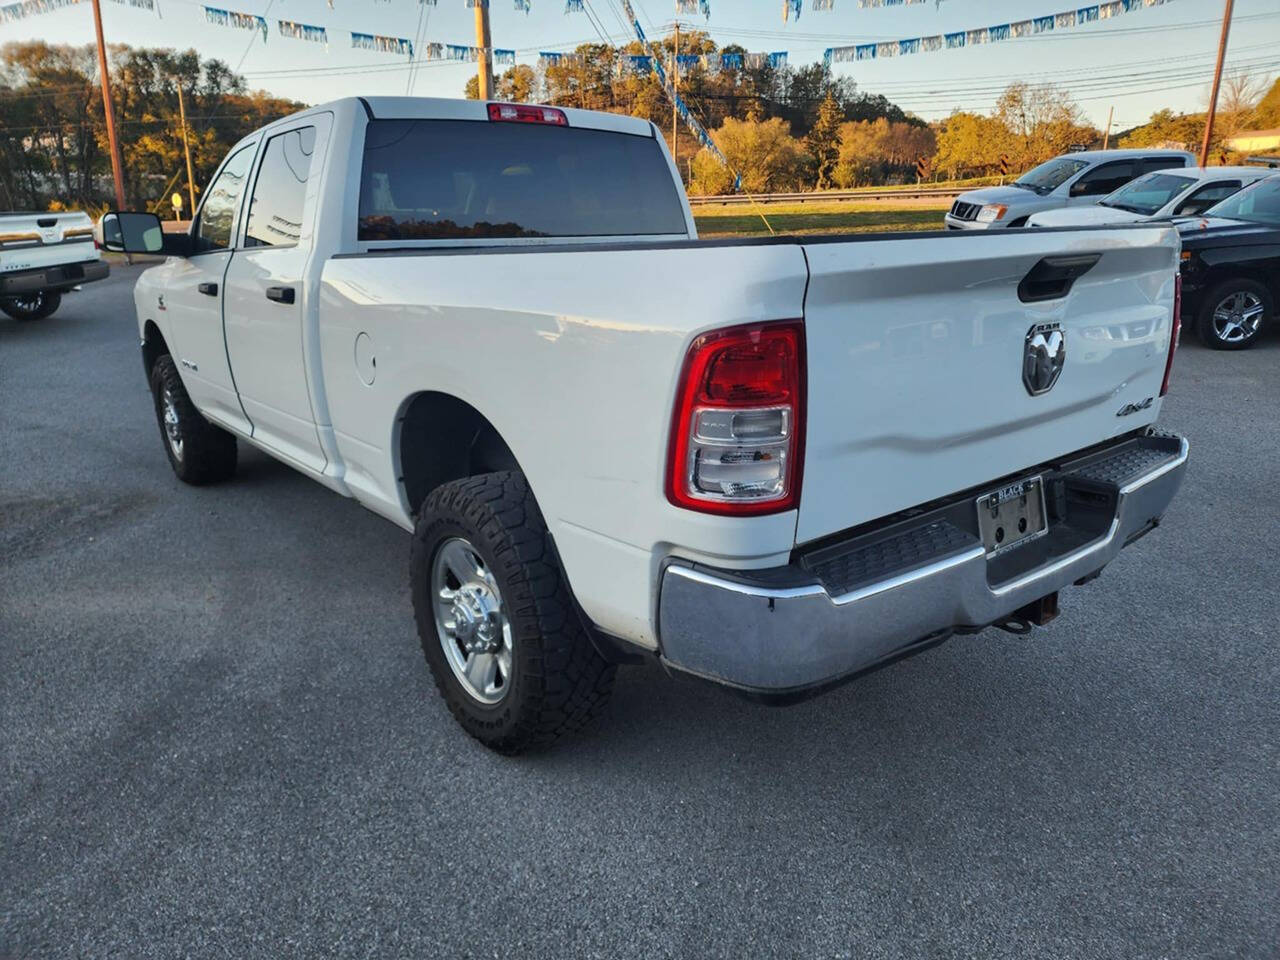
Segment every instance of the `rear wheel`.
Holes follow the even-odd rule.
[[[52,315],[59,307],[61,300],[61,292],[54,290],[45,290],[25,294],[18,296],[0,299],[0,309],[13,319],[20,321],[32,321],[44,319]]]
[[[157,419],[166,453],[173,470],[180,480],[193,485],[204,485],[229,479],[234,473],[237,463],[237,449],[235,436],[207,421],[190,400],[171,356],[165,353],[157,359],[152,369],[151,383]]]
[[[1255,342],[1267,318],[1273,314],[1272,298],[1266,287],[1250,278],[1235,278],[1219,284],[1208,292],[1203,301],[1198,320],[1198,331],[1201,338],[1208,346],[1218,349],[1231,350],[1247,348]]]
[[[575,607],[544,521],[521,472],[504,470],[444,484],[430,493],[420,512],[412,544],[410,570],[415,617],[423,651],[438,688],[453,716],[468,733],[498,753],[515,754],[581,728],[603,710],[610,694],[616,668],[599,655]]]

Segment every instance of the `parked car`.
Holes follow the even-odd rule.
[[[94,243],[94,226],[90,218],[82,212],[63,213],[0,213],[0,310],[17,320],[40,320],[52,315],[60,305],[62,294],[84,283],[104,278],[109,274],[109,265],[102,260]]]
[[[1062,207],[1092,204],[1139,176],[1154,171],[1195,166],[1195,158],[1189,152],[1169,150],[1100,150],[1071,153],[1046,161],[1007,185],[982,188],[961,194],[944,217],[946,228],[961,230],[986,230],[1024,227],[1031,215]]]
[[[1280,301],[1280,175],[1272,174],[1213,206],[1200,218],[1184,221],[1178,225],[1182,240],[1181,263],[1183,309],[1206,344],[1217,349],[1243,349],[1256,343],[1263,329],[1276,320],[1276,306]]]
[[[1179,485],[1189,451],[1185,440],[1152,430],[1168,383],[1176,326],[1177,233],[1170,224],[1084,231],[1025,231],[1016,247],[987,236],[862,236],[702,242],[658,128],[641,118],[552,107],[396,97],[341,100],[276,121],[234,146],[206,191],[189,236],[161,235],[154,215],[111,212],[102,223],[110,246],[172,256],[142,274],[134,292],[143,358],[167,459],[180,480],[201,485],[233,476],[239,441],[254,445],[412,532],[410,580],[418,634],[438,688],[462,727],[492,748],[512,753],[578,727],[603,707],[618,663],[658,657],[671,670],[757,697],[794,699],[991,623],[1022,632],[1055,616],[1058,590],[1088,579],[1158,521]]]
[[[1082,226],[1098,224],[1132,222],[1198,215],[1242,188],[1274,172],[1259,166],[1219,167],[1199,167],[1148,173],[1130,182],[1092,205],[1080,205],[1046,211],[1032,215],[1027,226]]]

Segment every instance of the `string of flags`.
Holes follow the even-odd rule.
[[[980,28],[921,37],[829,48],[824,53],[824,63],[877,59],[979,45],[1067,29],[1164,4],[1168,0],[1112,0],[1107,2],[1072,9],[1055,14]]]
[[[322,43],[327,47],[328,41],[327,31],[324,27],[283,20],[277,21],[279,34],[284,37]]]
[[[701,13],[708,21],[711,15],[710,6],[710,0],[675,0],[675,9],[677,14],[694,14]]]
[[[0,6],[0,23],[16,21],[30,16],[48,13],[69,6],[79,4],[82,0],[18,0],[20,1]]]

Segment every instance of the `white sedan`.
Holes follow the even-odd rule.
[[[1107,224],[1197,215],[1245,186],[1274,172],[1264,167],[1223,167],[1191,168],[1152,172],[1133,180],[1091,205],[1062,208],[1040,212],[1029,217],[1028,226],[1057,227]]]

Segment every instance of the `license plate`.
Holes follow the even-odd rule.
[[[1040,476],[1009,485],[977,498],[977,512],[979,529],[988,556],[993,556],[1023,544],[1047,532],[1046,515],[1042,481]]]

